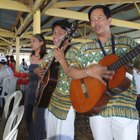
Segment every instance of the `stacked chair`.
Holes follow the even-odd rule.
[[[20,91],[15,91],[15,92],[9,95],[5,98],[5,103],[3,111],[2,118],[0,122],[1,129],[0,134],[0,139],[3,140],[16,140],[18,132],[18,127],[22,119],[24,111],[24,106],[19,104],[21,103],[20,102],[22,98],[22,92]],[[10,108],[11,104],[11,103],[14,98],[14,101],[12,107],[13,108]]]
[[[16,86],[17,78],[13,76],[9,76],[5,78],[4,79],[2,83],[2,93],[0,95],[0,106],[3,107],[6,97],[11,94],[14,93],[15,89],[16,91]]]

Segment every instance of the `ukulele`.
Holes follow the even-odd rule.
[[[44,74],[38,84],[36,96],[36,106],[45,108],[49,106],[48,105],[50,101],[52,94],[56,86],[57,82],[58,73],[59,67],[59,63],[57,62],[55,62],[55,57],[53,57],[49,63],[48,63]],[[66,39],[70,39],[71,37],[75,31],[78,25],[77,22],[73,22],[71,26],[66,32],[64,36],[61,40],[59,45],[58,48],[61,48],[62,47],[64,42]]]
[[[112,96],[116,93],[120,93],[123,91],[124,91],[130,86],[131,82],[130,78],[126,76],[127,71],[125,65],[138,55],[140,52],[140,46],[137,46],[129,52],[124,55],[121,57],[116,56],[115,54],[111,54],[104,57],[99,63],[100,64],[103,66],[107,66],[108,68],[108,70],[112,70],[116,72],[115,73],[112,79],[107,82],[107,86],[97,79],[92,77],[88,77],[81,79],[77,80],[73,80],[71,81],[70,92],[70,96],[72,104],[75,110],[80,113],[84,113],[88,115],[92,115],[99,114]]]

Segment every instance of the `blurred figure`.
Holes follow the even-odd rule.
[[[0,90],[0,94],[2,90],[2,85],[3,79],[9,76],[13,76],[13,72],[11,68],[7,65],[7,60],[5,56],[0,56],[0,88],[1,86]]]
[[[13,71],[14,73],[16,66],[16,62],[13,55],[10,55],[9,65]]]
[[[19,69],[21,72],[25,72],[28,71],[28,67],[27,63],[26,63],[24,58],[23,58],[21,63],[19,67]]]
[[[7,63],[8,67],[9,65],[9,60],[10,56],[8,55],[6,55]]]

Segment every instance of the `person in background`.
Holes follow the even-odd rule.
[[[7,60],[5,56],[0,56],[0,85],[2,85],[2,83],[3,79],[9,76],[13,76],[13,72],[11,68],[7,65]]]
[[[9,68],[10,66],[13,71],[14,72],[15,72],[16,66],[16,62],[13,55],[10,55],[9,66]]]
[[[0,85],[1,89],[0,87],[0,93],[2,90],[2,85],[3,79],[9,76],[13,76],[13,72],[11,68],[7,65],[7,60],[5,56],[0,56]]]
[[[19,68],[21,72],[25,72],[28,71],[28,67],[27,63],[26,63],[24,58],[23,58],[21,63],[19,67]]]
[[[48,108],[46,110],[47,124],[46,122],[47,129],[46,127],[47,133],[47,139],[49,140],[53,139],[54,140],[73,140],[74,138],[74,128],[75,112],[71,104],[70,97],[70,90],[69,92],[70,84],[70,79],[67,75],[70,69],[66,70],[66,71],[62,69],[63,63],[64,62],[60,61],[58,56],[56,55],[61,51],[65,51],[70,45],[69,46],[70,40],[66,39],[63,44],[61,49],[56,48],[51,52],[53,53],[49,53],[48,57],[46,57],[46,61],[50,61],[53,56],[60,62],[59,73],[57,81],[57,84],[52,95]],[[52,26],[53,38],[53,43],[58,47],[63,39],[64,35],[65,35],[67,30],[71,27],[71,23],[65,20],[59,20],[55,22],[54,22]],[[90,68],[90,70],[92,74],[90,75],[95,76],[95,75],[100,79],[101,79],[100,74],[104,73],[108,75],[108,74],[112,74],[112,72],[108,71],[106,67],[98,66],[100,65],[94,65],[96,66]],[[71,57],[71,59],[75,59],[73,57],[75,53],[70,55],[71,49],[76,51],[76,48],[71,47],[65,53],[66,58],[68,61]],[[79,69],[81,78],[87,76],[86,69]],[[77,71],[74,72],[77,74]],[[111,78],[111,77],[112,76],[108,77]]]
[[[35,68],[37,68],[38,67],[40,63],[44,62],[44,59],[46,55],[46,45],[45,40],[42,34],[36,34],[32,36],[30,45],[31,45],[32,52],[30,58],[30,64],[28,69],[29,73],[29,84],[26,91],[25,96],[25,103],[24,101],[25,108],[25,112],[24,116],[27,124],[28,130],[28,139],[31,140],[40,140],[45,139],[46,136],[45,135],[46,131],[45,133],[44,113],[44,109],[40,108],[36,108],[36,117],[34,121],[33,118],[33,109],[35,105],[35,101],[36,91],[39,79],[38,75],[34,72]]]
[[[8,67],[9,65],[9,60],[10,56],[8,55],[6,55],[7,63]]]

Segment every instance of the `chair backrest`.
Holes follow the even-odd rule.
[[[11,77],[12,76],[7,76],[9,77],[4,78],[2,84],[2,90],[1,97],[4,97],[8,95],[10,91],[10,83],[11,79],[10,81]]]
[[[13,93],[15,91],[16,87],[17,78],[13,76],[9,76],[5,78],[4,79],[2,85],[2,92],[0,96],[0,100],[1,99],[0,101],[0,105],[2,108],[4,103],[2,102],[6,100],[4,99],[9,95]]]
[[[10,134],[10,136],[13,135],[13,132],[14,134],[17,129],[18,131],[18,127],[22,119],[24,112],[24,106],[22,105],[17,108],[13,109],[7,121],[4,131],[3,136],[3,140],[5,140],[7,136],[8,138],[9,136]],[[7,140],[11,140],[13,139],[9,139]]]
[[[10,106],[10,102],[11,104],[12,99],[14,99],[13,107],[12,111],[13,109],[18,107],[22,98],[22,93],[19,89],[18,91],[16,91],[8,96],[6,99],[6,100],[3,112],[3,116],[6,118],[7,118],[10,111],[9,112]]]
[[[17,128],[14,132],[9,134],[4,140],[17,140],[18,130]]]
[[[10,90],[9,94],[12,94],[16,89],[17,78],[13,76],[12,76],[10,80]]]
[[[13,112],[11,111],[19,107],[20,102],[22,98],[22,92],[20,91],[16,91],[10,95],[6,98],[6,100],[3,111],[2,118],[0,122],[1,131],[0,132],[0,139],[2,139],[3,134],[4,130],[7,120],[7,119],[10,114],[10,112]],[[11,102],[13,98],[14,100],[14,102],[12,108],[10,108]]]

